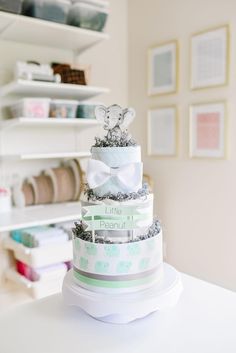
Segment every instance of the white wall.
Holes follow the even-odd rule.
[[[129,0],[129,100],[129,104],[135,107],[138,116],[134,128],[134,132],[142,145],[144,162],[146,171],[153,176],[155,183],[155,201],[156,211],[163,224],[165,237],[167,244],[167,260],[182,271],[224,286],[236,290],[236,258],[235,254],[236,244],[235,220],[236,172],[236,141],[235,137],[236,123],[235,117],[236,112],[236,0]],[[191,34],[209,28],[228,23],[230,26],[231,48],[230,61],[230,81],[228,87],[191,92],[189,88],[189,47]],[[188,156],[188,107],[190,103],[218,100],[224,99],[228,100],[229,123],[228,128],[229,160],[191,160]],[[147,98],[147,49],[157,43],[178,38],[180,51],[180,85],[178,95],[173,95]],[[179,156],[175,159],[159,159],[147,156],[146,146],[147,142],[147,108],[156,106],[177,104],[179,109]]]

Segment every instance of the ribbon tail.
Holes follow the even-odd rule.
[[[90,188],[93,188],[91,189],[98,187],[102,185],[109,180],[110,176],[110,168],[106,166],[103,162],[96,160],[92,159],[88,161],[87,172],[87,180]]]
[[[137,189],[141,187],[142,176],[143,172],[143,167],[142,163],[138,163],[131,165],[123,167],[123,168],[117,175],[117,176],[121,183],[131,188],[137,188]]]

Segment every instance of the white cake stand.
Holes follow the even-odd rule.
[[[64,299],[68,305],[77,306],[84,310],[91,316],[102,321],[112,323],[127,323],[137,319],[142,318],[155,311],[163,311],[175,305],[177,302],[182,291],[182,284],[180,274],[171,266],[165,263],[163,265],[163,280],[155,284],[150,288],[138,292],[119,294],[106,294],[93,292],[81,287],[74,282],[72,269],[69,271],[65,277],[62,290]]]

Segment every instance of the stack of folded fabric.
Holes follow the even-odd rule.
[[[17,260],[16,262],[16,266],[18,273],[22,274],[24,276],[29,280],[34,282],[37,281],[46,280],[50,280],[51,278],[55,278],[55,275],[59,277],[65,275],[68,269],[67,264],[65,263],[60,263],[52,265],[39,268],[33,268],[27,265],[22,262]]]
[[[63,230],[62,228],[56,227],[45,226],[41,226],[39,227],[35,227],[17,230],[12,231],[11,234],[12,239],[22,244],[27,247],[32,248],[49,245],[49,244],[63,242],[67,242],[70,238],[68,233]]]
[[[28,228],[17,230],[13,230],[10,234],[11,238],[15,241],[19,243],[28,248],[39,248],[44,249],[49,246],[61,244],[66,243],[71,240],[72,235],[71,232],[71,228],[72,222],[65,222],[50,226],[40,226]],[[32,267],[25,263],[16,259],[16,268],[17,272],[25,277],[32,282],[44,280],[49,280],[53,278],[62,278],[71,267],[71,261],[55,263],[51,264],[47,266],[39,267]],[[71,256],[72,259],[72,253]]]

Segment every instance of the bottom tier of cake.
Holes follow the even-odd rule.
[[[162,266],[163,262],[162,247],[162,233],[161,231],[156,235],[148,239],[133,242],[117,244],[110,244],[92,243],[76,237],[73,241],[73,271],[75,283],[82,287],[96,292],[111,293],[121,293],[139,291],[149,287],[162,278]]]

